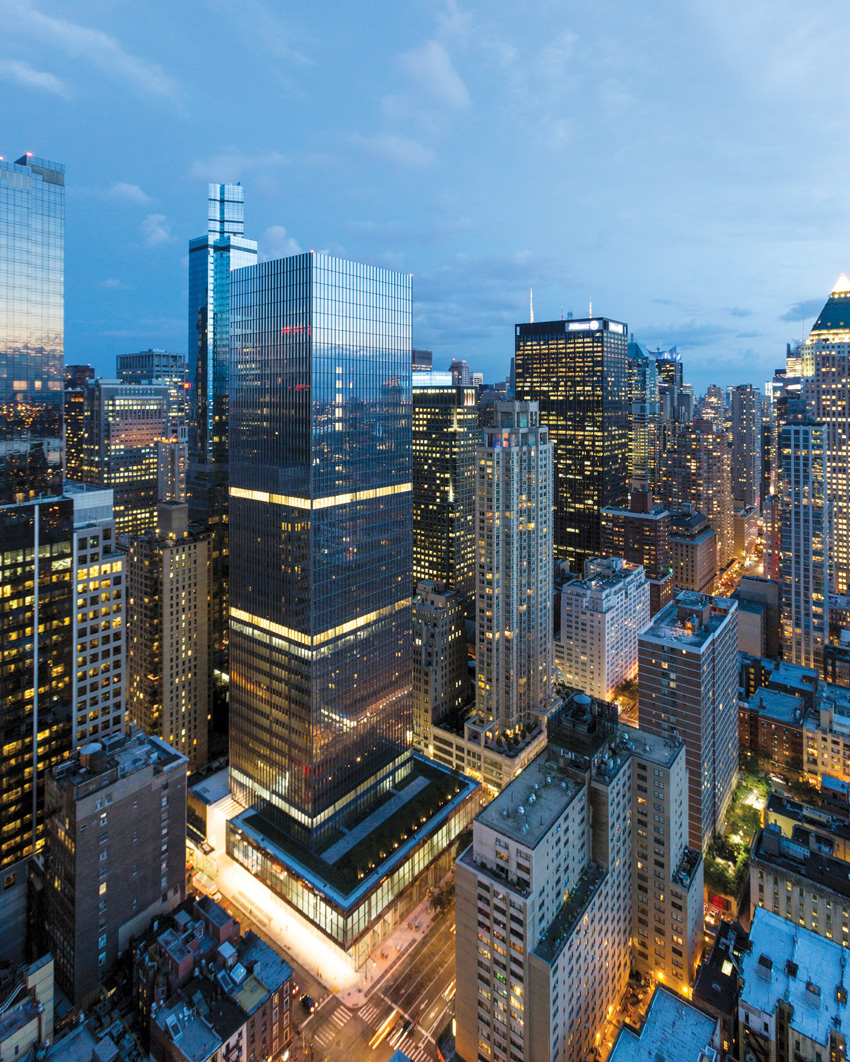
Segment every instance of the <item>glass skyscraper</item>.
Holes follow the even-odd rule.
[[[212,533],[211,627],[214,647],[219,650],[225,643],[227,635],[228,539],[228,387],[230,274],[232,270],[254,264],[257,257],[257,242],[244,238],[244,190],[240,184],[210,184],[208,196],[208,228],[205,236],[191,240],[189,246],[188,360],[190,438],[189,498],[192,520],[210,525]]]
[[[64,166],[26,155],[14,163],[0,161],[0,562],[0,805],[2,812],[0,867],[6,868],[33,852],[40,842],[41,781],[45,770],[67,755],[71,742],[72,616],[75,598],[72,577],[73,502],[60,497],[62,488],[64,176]]]
[[[603,507],[627,505],[629,465],[629,407],[627,358],[628,332],[625,324],[602,318],[517,324],[515,340],[515,392],[517,400],[538,402],[541,423],[548,427],[550,440],[554,445],[554,548],[556,557],[568,560],[573,571],[582,572],[584,560],[599,555],[601,546],[600,511]]]
[[[411,602],[412,578],[411,465],[411,279],[406,275],[310,253],[234,271],[231,276],[230,533],[231,540],[230,719],[232,788],[236,798],[308,845],[319,840],[351,809],[367,802],[406,768],[411,726]]]

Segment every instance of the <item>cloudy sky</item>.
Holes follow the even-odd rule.
[[[784,359],[785,343],[808,329],[839,273],[850,270],[849,8],[843,0],[674,0],[596,0],[589,4],[559,0],[433,0],[297,3],[292,0],[75,0],[0,0],[0,154],[12,159],[28,151],[67,165],[66,359],[112,373],[115,354],[151,346],[186,351],[186,242],[205,231],[207,181],[242,181],[246,190],[246,231],[267,258],[313,248],[414,273],[414,345],[432,347],[439,367],[460,356],[491,380],[505,375],[513,347],[513,323],[527,319],[530,287],[538,320],[594,311],[628,323],[637,338],[653,346],[678,344],[693,385],[763,382]]]

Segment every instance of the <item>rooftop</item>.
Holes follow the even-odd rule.
[[[762,828],[756,835],[753,843],[752,860],[778,868],[783,875],[794,874],[822,890],[828,890],[845,898],[850,898],[850,875],[847,862],[835,859],[783,835],[777,824]]]
[[[83,746],[74,757],[54,769],[53,775],[58,785],[63,788],[70,786],[74,787],[74,799],[80,800],[138,771],[152,767],[155,774],[171,769],[182,767],[184,771],[188,762],[187,757],[158,738],[150,736],[137,729],[132,729],[128,735],[117,734]]]
[[[588,863],[581,873],[577,882],[550,925],[540,939],[534,953],[546,962],[551,964],[565,947],[572,931],[595,897],[607,875],[603,868],[593,863]]]
[[[670,990],[659,985],[654,992],[641,1029],[637,1033],[625,1025],[621,1030],[609,1056],[609,1062],[677,1062],[680,1058],[696,1062],[705,1058],[717,1031],[716,1021]]]
[[[750,933],[750,948],[742,957],[743,982],[739,1004],[767,1015],[773,1014],[779,1001],[789,1004],[790,1028],[826,1048],[832,1028],[848,1027],[847,991],[850,986],[850,969],[847,962],[847,951],[841,945],[757,906]],[[836,992],[840,987],[842,999]]]
[[[578,785],[555,763],[547,759],[546,753],[541,753],[479,814],[476,821],[499,833],[533,849],[546,835],[574,799],[579,790]]]
[[[748,945],[748,936],[737,922],[722,921],[719,927],[710,952],[699,967],[694,988],[694,999],[726,1016],[733,1016],[738,992],[738,973],[742,954]]]
[[[629,726],[621,725],[619,729],[620,735],[633,746],[629,751],[635,756],[649,761],[659,766],[669,768],[679,755],[684,747],[684,742],[670,737],[663,737]]]
[[[693,651],[702,652],[726,622],[730,614],[736,610],[737,602],[731,599],[709,596],[686,590],[658,613],[650,624],[639,636],[642,641],[651,641],[673,647],[687,647]]]
[[[801,698],[795,695],[780,692],[769,687],[759,687],[747,703],[749,709],[755,709],[764,715],[779,722],[802,725],[804,716],[804,706]]]

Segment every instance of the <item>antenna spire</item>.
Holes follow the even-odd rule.
[[[534,323],[533,295],[533,288],[530,288],[530,323]]]
[[[589,317],[593,317],[592,306],[592,299],[589,299]]]

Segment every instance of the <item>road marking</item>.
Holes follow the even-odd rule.
[[[373,1003],[369,1003],[362,1008],[359,1013],[366,1023],[370,1025],[377,1017],[380,1012],[381,1008]]]

